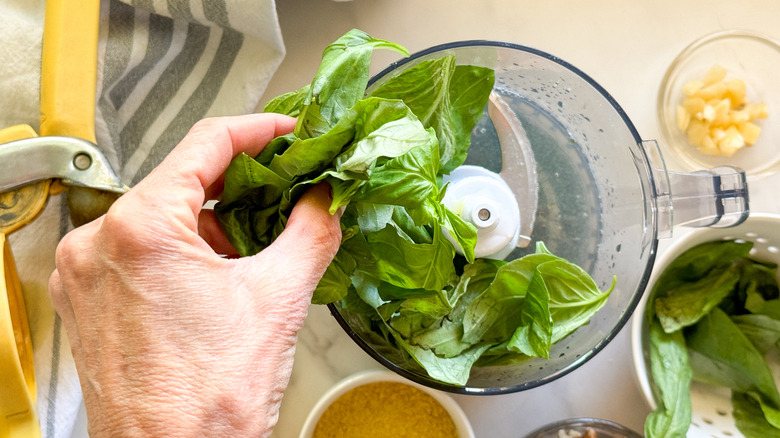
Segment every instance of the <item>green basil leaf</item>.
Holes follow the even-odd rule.
[[[247,155],[241,154],[232,161],[226,172],[223,200],[215,206],[215,213],[219,223],[233,247],[242,255],[254,255],[271,243],[269,236],[277,220],[278,214],[277,206],[286,190],[291,186],[291,181],[280,177]]]
[[[374,49],[381,48],[393,50],[408,57],[408,51],[400,45],[389,41],[373,38],[361,30],[353,29],[338,39],[324,50],[320,66],[313,80],[303,103],[295,133],[302,139],[320,136],[330,130],[350,108],[363,98],[369,77],[370,59]]]
[[[645,438],[684,438],[690,426],[692,415],[692,410],[690,398],[690,385],[692,378],[692,372],[688,359],[685,340],[681,331],[666,333],[658,320],[653,320],[649,328],[649,345],[650,371],[656,392],[657,408],[646,417],[644,430]]]
[[[493,281],[487,289],[470,304],[464,316],[464,340],[474,343],[481,339],[491,330],[497,334],[493,337],[508,339],[516,329],[519,322],[520,314],[527,289],[538,267],[542,263],[557,259],[554,255],[540,254],[533,254],[509,262],[499,268]],[[493,327],[497,324],[501,324],[504,329],[502,333],[496,333],[500,330]]]
[[[452,262],[454,255],[454,250],[451,244],[441,236],[441,231],[436,232],[434,240],[431,244],[415,244],[404,239],[397,234],[392,226],[388,226],[378,232],[366,233],[366,239],[372,253],[383,255],[376,265],[378,278],[394,285],[408,289],[424,289],[432,291],[439,291],[452,281],[456,274]]]
[[[772,318],[766,315],[758,314],[744,314],[740,315],[731,316],[732,320],[741,331],[762,354],[766,354],[780,339],[780,320]]]
[[[421,365],[431,378],[441,381],[463,386],[468,382],[471,368],[487,348],[489,348],[489,344],[481,345],[476,345],[464,351],[456,356],[448,358],[438,356],[431,350],[414,345],[399,337],[395,337],[396,341],[406,350],[407,350],[417,363]]]
[[[305,99],[309,92],[310,84],[308,84],[295,91],[285,93],[270,100],[263,108],[263,112],[270,113],[277,113],[295,117],[299,116]]]
[[[695,282],[680,283],[676,288],[664,290],[665,295],[655,299],[655,312],[666,331],[671,332],[695,324],[729,295],[739,281],[739,273],[740,269],[738,263],[734,263],[722,270],[711,270],[701,279]]]
[[[771,425],[767,420],[762,410],[760,403],[748,394],[737,392],[732,392],[733,417],[736,425],[740,432],[747,438],[763,438],[780,435],[780,429]]]
[[[762,355],[724,312],[715,307],[685,334],[687,346],[691,352],[691,361],[697,379],[730,387],[741,392],[756,391],[774,407],[780,407],[780,397],[771,373]]]
[[[456,66],[454,56],[448,56],[438,59],[424,61],[392,78],[372,92],[371,96],[399,99],[403,99],[425,126],[434,128],[440,143],[441,171],[446,174],[464,162],[470,142],[471,131],[481,116],[494,84],[494,72],[490,69],[473,66]]]
[[[437,177],[439,168],[438,163],[438,145],[434,135],[430,141],[415,148],[405,154],[390,160],[373,171],[371,177],[355,201],[364,203],[379,204],[393,204],[412,209],[431,198],[436,199],[439,192]]]
[[[542,264],[539,269],[550,292],[550,298],[549,302],[550,314],[554,322],[551,342],[555,343],[589,321],[596,312],[603,307],[616,285],[616,280],[613,276],[613,281],[609,289],[605,291],[601,291],[592,278],[580,267],[563,259]]]
[[[685,283],[696,282],[707,276],[714,271],[718,271],[731,265],[736,261],[747,257],[752,246],[751,242],[723,241],[713,241],[697,245],[685,251],[679,256],[666,268],[658,279],[653,294],[657,297],[663,297],[670,291]]]
[[[538,267],[531,280],[524,298],[520,313],[519,326],[515,331],[509,341],[508,348],[528,356],[536,357],[549,358],[549,353],[552,343],[553,320],[550,313],[550,291],[540,268],[546,264],[544,263]],[[551,261],[546,263],[555,263]]]

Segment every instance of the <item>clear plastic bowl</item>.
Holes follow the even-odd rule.
[[[641,297],[651,273],[658,238],[670,235],[672,224],[720,225],[740,222],[747,215],[747,195],[743,174],[733,169],[685,174],[667,173],[655,142],[644,142],[623,110],[606,90],[580,70],[557,57],[529,47],[498,41],[463,41],[429,48],[389,66],[372,79],[368,92],[396,74],[423,61],[454,54],[456,63],[493,68],[496,78],[493,91],[524,128],[534,159],[538,203],[516,197],[522,211],[534,210],[529,245],[512,251],[506,261],[534,252],[536,242],[543,242],[552,253],[564,258],[587,271],[601,290],[609,290],[616,276],[616,285],[605,305],[584,325],[552,346],[548,358],[534,358],[506,365],[473,367],[468,382],[462,386],[434,380],[394,342],[385,338],[361,315],[352,313],[335,302],[329,309],[347,334],[365,351],[388,369],[425,386],[462,394],[489,395],[529,390],[564,376],[589,360],[612,340],[629,319]],[[505,169],[504,159],[513,166],[517,161],[515,150],[500,142],[501,123],[493,124],[488,107],[472,132],[467,163],[498,173]],[[672,195],[683,195],[672,216]],[[512,170],[511,175],[524,175],[522,170]]]
[[[602,291],[609,289],[616,274],[617,285],[605,306],[585,325],[553,346],[549,359],[537,358],[511,365],[474,367],[466,386],[443,383],[433,379],[397,345],[384,339],[364,324],[359,315],[352,314],[336,303],[329,306],[334,317],[358,345],[387,368],[420,384],[456,393],[486,395],[515,392],[532,388],[561,377],[586,362],[616,336],[638,302],[650,272],[656,243],[655,217],[646,215],[652,190],[646,154],[638,134],[622,110],[607,92],[581,71],[556,57],[528,47],[493,41],[466,41],[433,47],[393,64],[374,78],[368,89],[418,62],[453,54],[458,64],[480,65],[493,68],[496,74],[495,92],[499,93],[523,124],[535,156],[539,199],[530,246],[514,250],[507,260],[534,252],[535,241],[543,241],[549,250],[588,271]],[[486,112],[472,133],[472,142],[466,163],[498,172],[502,169],[502,155],[495,128]]]
[[[776,172],[780,166],[780,124],[778,120],[780,113],[780,82],[777,77],[780,70],[780,42],[756,32],[744,30],[725,30],[706,35],[688,45],[671,63],[662,80],[658,93],[657,110],[662,136],[661,147],[665,155],[675,159],[682,166],[681,170],[690,171],[727,165],[735,166],[745,170],[749,178],[765,176]],[[706,155],[689,143],[684,132],[678,128],[676,118],[676,108],[684,96],[682,87],[691,80],[701,79],[710,68],[717,64],[725,68],[728,74],[727,78],[738,78],[746,83],[748,101],[753,102],[765,102],[769,109],[769,117],[757,122],[762,129],[758,142],[752,146],[743,148],[730,157]]]

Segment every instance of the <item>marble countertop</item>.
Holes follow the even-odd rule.
[[[655,114],[656,93],[663,74],[674,57],[690,42],[708,33],[727,28],[751,29],[779,38],[780,4],[772,0],[760,1],[666,0],[646,1],[602,0],[583,2],[574,1],[484,0],[471,2],[446,0],[357,0],[346,2],[315,0],[281,1],[277,4],[288,54],[264,95],[265,100],[309,82],[319,64],[322,49],[350,28],[361,28],[376,37],[399,42],[413,52],[444,42],[477,39],[503,40],[540,49],[564,59],[592,77],[618,101],[644,139],[660,139],[660,130]],[[640,432],[649,409],[637,385],[631,358],[630,322],[604,350],[572,373],[539,388],[513,394],[493,396],[453,396],[468,415],[477,437],[520,437],[542,425],[565,418],[590,416],[613,420]],[[299,338],[293,373],[273,438],[296,438],[309,411],[330,386],[355,372],[382,367],[353,343],[323,306],[313,306]],[[780,203],[768,189],[780,186],[780,175],[760,179],[750,185],[752,211],[780,213]],[[376,54],[373,63],[375,72],[397,58],[393,55]],[[669,239],[659,242],[659,253],[669,244]],[[676,237],[686,230],[675,230]]]
[[[717,30],[733,28],[752,29],[780,39],[780,3],[775,0],[653,0],[594,0],[588,1],[556,0],[483,0],[475,1],[429,0],[358,0],[341,2],[326,0],[277,0],[287,54],[260,104],[279,94],[295,89],[310,81],[316,71],[323,48],[351,28],[361,28],[376,37],[399,42],[413,52],[444,42],[478,39],[502,40],[537,48],[566,60],[592,77],[617,100],[644,139],[658,139],[661,133],[655,114],[656,93],[663,74],[674,57],[693,40]],[[649,409],[638,387],[631,359],[630,322],[602,352],[573,372],[546,385],[519,393],[494,396],[453,396],[469,417],[477,437],[520,437],[544,424],[571,417],[589,416],[612,420],[640,432]],[[380,365],[353,343],[323,306],[313,306],[300,334],[291,381],[283,400],[279,421],[272,437],[296,438],[310,409],[327,389],[343,378],[365,369],[381,369]],[[780,202],[769,190],[780,185],[780,173],[751,183],[751,210],[780,213]],[[379,54],[374,57],[374,72],[396,59],[394,54]],[[669,244],[669,239],[659,242],[659,253]],[[83,430],[83,415],[77,428]]]

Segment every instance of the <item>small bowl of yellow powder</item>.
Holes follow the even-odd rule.
[[[346,378],[330,389],[318,402],[310,413],[301,430],[300,438],[353,438],[370,436],[376,438],[418,437],[433,438],[473,438],[474,434],[466,416],[458,404],[447,394],[417,384],[388,371],[365,371]]]

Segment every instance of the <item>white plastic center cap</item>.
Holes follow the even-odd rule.
[[[504,259],[517,245],[519,239],[520,221],[519,207],[514,195],[508,186],[499,175],[479,166],[464,165],[457,168],[443,179],[449,183],[443,202],[446,207],[477,228],[477,243],[474,251],[477,258]],[[462,254],[462,250],[449,233],[444,233],[454,245],[457,251]]]

